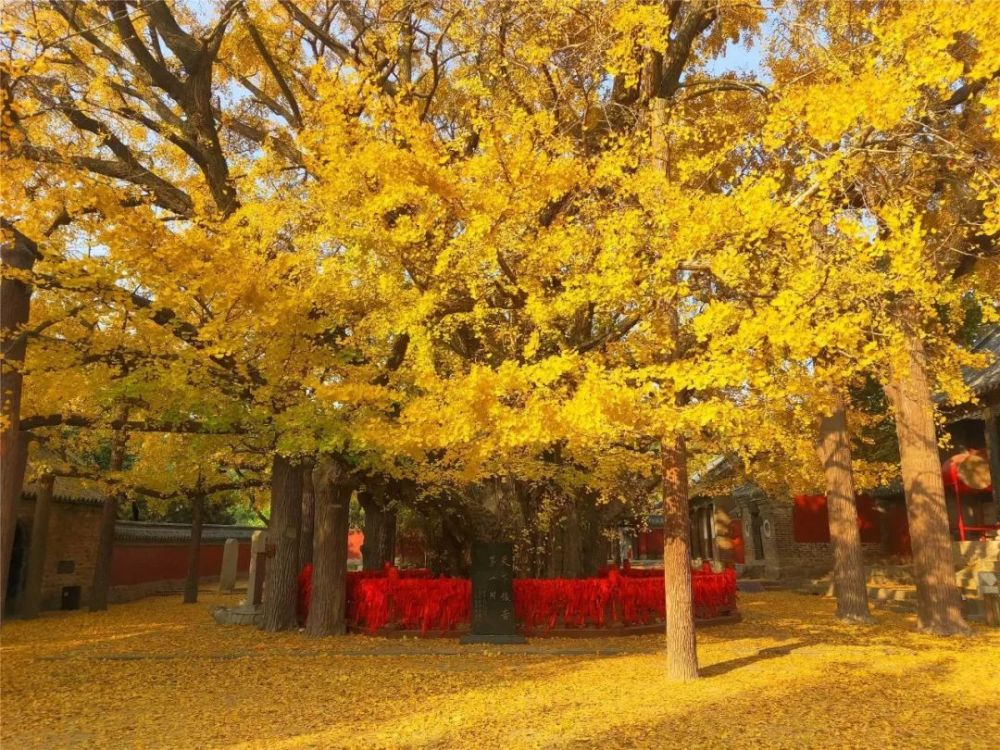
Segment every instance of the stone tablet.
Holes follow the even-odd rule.
[[[225,541],[220,574],[219,590],[223,592],[230,592],[234,591],[237,576],[238,564],[239,543],[237,539],[230,538]]]
[[[513,546],[509,543],[491,543],[475,542],[472,549],[471,583],[472,587],[471,632],[461,639],[461,643],[488,643],[505,644],[526,642],[524,637],[517,634],[514,613],[513,590]]]
[[[251,557],[248,578],[248,591],[245,605],[256,606],[262,604],[262,595],[265,572],[263,568],[266,557],[267,531],[263,529],[253,532],[251,544]]]

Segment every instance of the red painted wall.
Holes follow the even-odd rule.
[[[826,499],[825,495],[801,495],[795,497],[793,512],[793,537],[796,542],[803,543],[822,543],[830,541],[828,512]]]
[[[639,559],[658,559],[662,558],[664,550],[664,534],[662,530],[651,529],[639,532],[637,540],[638,542],[638,555]]]
[[[830,539],[827,500],[825,495],[801,495],[795,497],[793,512],[793,533],[795,541],[801,543],[828,543]],[[880,516],[873,499],[863,494],[855,498],[860,535],[862,543],[877,543],[881,542]]]
[[[111,586],[130,585],[160,581],[182,580],[187,576],[188,544],[119,544],[114,545],[111,568]],[[199,566],[201,577],[220,574],[224,543],[214,544],[203,543],[200,551]],[[239,573],[245,574],[249,571],[250,553],[250,540],[240,543],[237,568]]]
[[[912,556],[912,552],[906,507],[904,503],[894,503],[889,505],[886,520],[889,525],[889,551],[892,555],[904,557]]]
[[[881,528],[882,518],[873,499],[865,495],[861,495],[856,498],[856,504],[861,542],[877,544],[881,542]]]

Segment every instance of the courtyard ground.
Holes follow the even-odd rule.
[[[740,596],[745,622],[698,631],[703,680],[676,686],[665,682],[659,636],[606,639],[538,639],[519,647],[460,646],[455,640],[388,640],[358,636],[314,641],[299,633],[267,634],[245,627],[216,625],[209,614],[214,605],[234,603],[234,597],[205,593],[198,605],[181,605],[175,597],[152,598],[97,613],[51,613],[34,622],[10,621],[3,626],[0,654],[0,740],[3,748],[461,748],[812,748],[996,748],[1000,733],[1000,631],[976,626],[972,637],[948,640],[915,634],[913,616],[880,610],[875,627],[853,628],[834,622],[832,601],[783,591]]]

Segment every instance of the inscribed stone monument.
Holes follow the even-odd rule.
[[[472,597],[471,632],[461,638],[461,643],[492,643],[501,644],[524,643],[525,639],[516,632],[513,596],[513,546],[509,543],[495,543],[475,542],[472,549],[472,567],[471,571]]]

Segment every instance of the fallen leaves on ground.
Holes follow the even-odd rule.
[[[780,591],[740,597],[745,622],[699,630],[700,681],[679,686],[665,681],[660,636],[536,640],[519,647],[461,646],[453,639],[309,638],[300,633],[266,634],[249,627],[215,625],[209,612],[217,605],[234,603],[233,597],[205,593],[198,605],[181,605],[173,598],[152,598],[97,613],[50,613],[35,621],[10,621],[3,626],[0,671],[3,748],[412,748],[879,747],[994,747],[1000,731],[1000,632],[977,626],[969,638],[944,639],[915,633],[913,616],[881,610],[874,626],[853,627],[835,622],[832,601]]]

